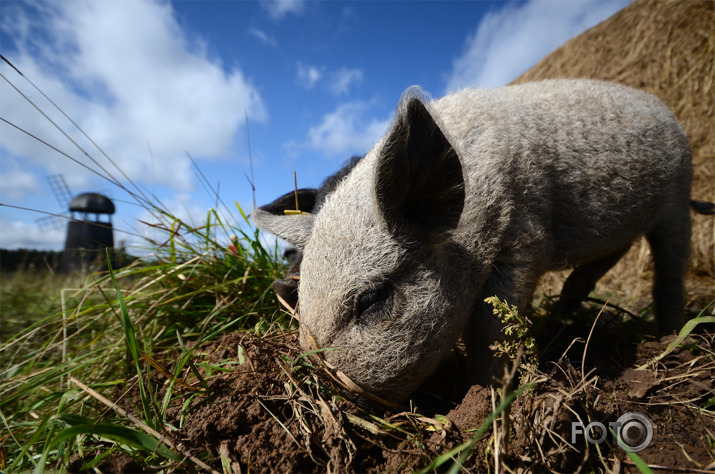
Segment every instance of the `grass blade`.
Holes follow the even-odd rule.
[[[67,428],[59,432],[53,439],[50,446],[55,447],[60,443],[80,435],[94,436],[136,448],[148,453],[154,453],[176,461],[183,459],[183,457],[173,452],[153,437],[131,428],[112,424],[92,424],[88,425],[80,425]]]
[[[117,282],[112,266],[108,248],[107,251],[107,264],[110,278],[114,287],[120,309],[120,317],[128,349],[129,350],[136,369],[141,401],[145,419],[147,423],[151,424],[151,410],[146,388],[144,382],[143,373],[140,363],[140,353],[133,325],[129,315],[128,309],[123,297],[122,292]]]

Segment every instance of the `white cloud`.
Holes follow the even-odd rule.
[[[343,95],[349,92],[350,88],[361,83],[365,74],[359,69],[351,69],[343,67],[333,72],[324,73],[325,68],[312,65],[308,65],[298,62],[297,65],[297,76],[299,85],[306,89],[313,89],[319,81],[328,76],[330,82],[327,86],[333,94],[338,96]]]
[[[277,20],[281,19],[290,13],[298,15],[303,12],[305,5],[305,0],[261,0],[261,4],[272,19]]]
[[[391,121],[389,118],[382,120],[367,117],[372,104],[360,101],[353,101],[341,105],[333,112],[326,114],[319,125],[309,129],[307,146],[312,149],[320,151],[329,156],[340,156],[345,157],[352,154],[362,154],[370,150],[386,131]]]
[[[276,48],[278,45],[277,40],[273,37],[269,35],[265,32],[253,26],[252,26],[247,29],[247,34],[256,38],[263,43],[269,46]]]
[[[333,76],[333,82],[331,85],[331,89],[335,95],[339,95],[346,94],[352,85],[356,85],[362,82],[364,75],[362,71],[357,69],[340,68]]]
[[[0,188],[3,194],[17,200],[22,199],[29,195],[39,193],[41,189],[36,177],[33,174],[19,168],[13,160],[7,160],[3,159],[0,163]]]
[[[314,66],[305,65],[299,62],[297,65],[297,75],[298,81],[300,86],[306,89],[312,89],[321,78],[322,76],[322,72],[318,67]]]
[[[549,53],[569,39],[604,20],[628,4],[631,0],[582,0],[576,1],[554,0],[530,0],[519,6],[511,3],[496,11],[488,13],[483,17],[475,31],[467,39],[464,53],[453,62],[453,68],[447,80],[446,93],[466,87],[496,87],[504,85],[515,79]]]
[[[9,221],[5,218],[0,219],[0,247],[11,250],[24,248],[31,249],[56,250],[64,247],[65,235],[66,231],[64,227],[60,227],[52,229],[43,229],[37,224],[18,221]]]
[[[121,167],[133,180],[145,183],[155,180],[178,189],[190,189],[193,179],[186,151],[201,159],[225,157],[244,123],[245,110],[253,121],[264,121],[268,116],[258,91],[239,69],[225,70],[217,59],[208,56],[201,39],[183,32],[168,1],[133,1],[119,2],[77,1],[33,4],[22,9],[5,9],[1,27],[14,39],[17,52],[9,59],[62,107]],[[0,88],[5,118],[78,157],[83,156],[8,85],[3,83]],[[59,172],[67,168],[68,161],[4,124],[0,124],[0,154],[17,157],[43,166],[47,172]],[[51,107],[8,67],[2,65],[2,72],[49,111]],[[75,134],[72,126],[55,112],[51,115]],[[95,157],[100,155],[84,140],[83,144]]]

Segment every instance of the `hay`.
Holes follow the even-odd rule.
[[[614,81],[650,92],[665,102],[673,111],[690,138],[693,154],[694,177],[691,197],[715,203],[715,89],[715,0],[637,0],[607,20],[565,43],[516,80],[515,83],[554,78],[591,78]],[[715,299],[715,221],[713,217],[693,214],[692,260],[688,284],[689,290],[700,302]],[[625,292],[633,302],[647,297],[652,276],[648,246],[642,241],[635,245],[622,261],[602,280],[610,291]],[[558,291],[552,280],[542,288]],[[558,275],[556,281],[563,281],[563,275]]]

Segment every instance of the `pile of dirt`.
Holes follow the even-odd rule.
[[[222,462],[236,472],[308,472],[321,471],[384,472],[390,466],[396,468],[417,467],[424,462],[424,453],[398,436],[383,436],[388,433],[376,424],[371,413],[380,413],[370,406],[368,412],[357,404],[333,396],[338,389],[331,378],[302,359],[295,332],[262,339],[245,333],[234,333],[199,348],[199,354],[207,359],[208,365],[241,360],[240,368],[209,380],[209,394],[196,398],[187,411],[176,409],[174,423],[184,426],[175,436],[175,442],[197,455],[204,457],[206,452],[214,454],[206,461],[219,471]],[[404,417],[397,411],[386,417],[399,425]]]
[[[193,397],[190,406],[172,422],[184,427],[172,436],[176,443],[199,456],[220,472],[222,463],[234,472],[266,471],[295,472],[334,471],[375,472],[415,470],[426,466],[440,455],[470,439],[499,402],[496,390],[473,385],[459,403],[447,403],[418,393],[419,403],[405,409],[365,410],[353,403],[335,398],[330,378],[318,377],[319,371],[300,361],[294,333],[265,339],[237,332],[198,349],[212,366],[231,360],[243,361],[235,370],[209,378],[209,393]],[[475,445],[463,468],[470,472],[492,468],[495,440],[508,431],[511,437],[500,449],[499,463],[512,469],[573,471],[582,468],[632,466],[632,461],[609,434],[600,446],[588,442],[582,431],[573,432],[573,422],[611,424],[630,412],[645,414],[653,425],[653,436],[650,445],[638,454],[649,465],[686,469],[705,469],[715,462],[710,444],[715,434],[715,423],[713,383],[715,379],[715,335],[697,335],[655,364],[651,361],[665,350],[671,339],[653,340],[625,345],[621,353],[612,350],[612,336],[574,343],[565,351],[549,351],[555,357],[542,357],[538,374],[540,384],[514,401],[508,421],[497,421]],[[454,374],[442,374],[441,384],[454,384]],[[597,439],[601,434],[597,431],[590,436]]]
[[[292,403],[297,403],[285,389],[287,369],[280,356],[298,357],[295,348],[278,339],[261,339],[240,333],[233,333],[200,349],[200,353],[207,354],[207,364],[222,364],[227,360],[240,361],[242,366],[228,376],[216,377],[210,380],[209,390],[212,396],[199,400],[179,436],[179,441],[197,454],[207,451],[251,470],[268,470],[276,472],[308,471],[322,461],[311,452],[310,439],[306,444],[300,425],[301,421],[309,422],[310,416],[301,417],[294,413]]]
[[[691,196],[696,199],[715,202],[715,100],[715,3],[711,0],[637,0],[602,23],[565,43],[516,80],[515,83],[555,78],[590,78],[613,81],[648,91],[661,99],[669,106],[685,129],[690,140],[693,153],[694,177]],[[692,265],[689,281],[690,295],[701,305],[715,299],[715,221],[712,217],[693,214]],[[649,296],[652,271],[647,244],[643,240],[633,248],[604,280],[600,287],[628,295],[633,304]],[[557,294],[564,275],[560,275],[555,281],[548,281],[544,288]]]

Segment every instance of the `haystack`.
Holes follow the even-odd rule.
[[[517,79],[515,83],[554,78],[592,78],[613,81],[645,90],[657,96],[671,108],[689,136],[693,153],[694,178],[691,195],[696,199],[715,202],[715,0],[637,0],[607,20],[565,43]],[[701,303],[711,301],[715,296],[715,217],[693,214],[692,262],[688,283],[689,295]],[[652,266],[647,244],[640,242],[635,245],[624,259],[602,280],[600,291],[614,292],[634,301],[647,299],[652,277]],[[558,294],[557,283],[563,280],[563,274],[545,281],[542,290]]]

